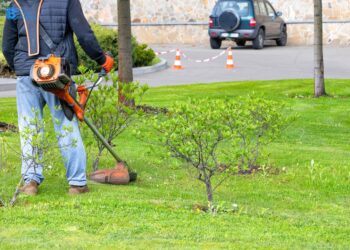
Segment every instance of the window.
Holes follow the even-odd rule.
[[[260,15],[261,14],[260,11],[259,5],[257,1],[254,1],[254,7],[255,13],[256,15]]]
[[[220,1],[214,10],[214,15],[218,16],[223,12],[227,10],[233,10],[237,12],[241,17],[245,17],[249,16],[251,7],[251,5],[249,1]]]
[[[275,15],[276,17],[275,12],[273,8],[270,3],[266,2],[267,12],[268,10],[268,15],[271,17],[275,17]]]
[[[260,14],[263,15],[267,16],[267,11],[263,0],[258,0],[259,10],[260,8]]]

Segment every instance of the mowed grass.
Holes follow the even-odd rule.
[[[279,175],[267,171],[248,176],[237,176],[228,181],[217,190],[214,197],[218,203],[225,201],[228,208],[234,203],[239,207],[238,212],[212,215],[193,210],[194,204],[206,204],[205,188],[203,184],[194,179],[182,163],[162,157],[161,150],[149,150],[147,144],[133,136],[130,129],[115,142],[118,152],[139,172],[138,182],[125,186],[111,186],[89,183],[91,193],[77,197],[67,196],[68,185],[65,179],[62,163],[57,160],[53,170],[46,172],[46,179],[40,188],[40,195],[33,197],[20,196],[15,208],[0,208],[0,249],[28,249],[32,248],[47,249],[244,249],[350,249],[350,145],[350,80],[327,80],[327,90],[331,97],[312,99],[312,80],[240,82],[151,88],[144,100],[144,104],[169,107],[176,101],[186,101],[189,97],[204,98],[234,98],[253,94],[285,104],[291,109],[287,112],[297,114],[298,118],[284,131],[283,136],[266,149],[269,156],[268,165],[280,170]],[[0,195],[8,201],[19,178],[20,159],[9,149],[6,165],[0,168]],[[15,99],[0,99],[0,121],[16,123]],[[115,163],[107,153],[101,163],[103,167],[111,167]],[[18,135],[12,135],[5,138],[19,149]],[[89,171],[91,171],[91,157],[89,157]],[[311,166],[312,159],[316,163]]]

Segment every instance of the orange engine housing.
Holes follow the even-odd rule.
[[[71,82],[70,76],[69,78],[70,72],[70,66],[68,62],[63,58],[57,57],[51,54],[46,57],[42,57],[36,60],[34,64],[31,69],[31,77],[34,83],[45,90],[49,91],[51,90],[64,89],[66,85]]]
[[[81,102],[79,103],[71,96],[69,91],[70,85],[72,81],[70,77],[70,66],[68,62],[63,58],[57,57],[52,54],[44,57],[37,59],[31,69],[31,76],[33,83],[44,90],[52,93],[62,100],[66,102],[73,110],[80,121],[84,121],[84,107],[87,99],[88,91],[84,86],[80,86],[78,90]]]

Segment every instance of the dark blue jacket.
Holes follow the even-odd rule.
[[[72,68],[72,73],[76,72],[77,64],[77,54],[73,40],[73,33],[75,33],[81,46],[90,58],[94,60],[101,65],[106,61],[105,56],[97,41],[95,36],[90,27],[83,13],[79,0],[44,0],[42,6],[40,16],[40,22],[54,43],[63,45],[61,49],[60,54],[65,57],[70,61]],[[28,56],[28,47],[26,33],[23,19],[17,7],[17,12],[15,11],[8,15],[5,22],[3,33],[3,42],[2,47],[3,53],[8,63],[15,71],[17,76],[28,76],[32,65],[38,57],[46,56],[52,52],[40,36],[40,51],[39,55],[33,56]],[[10,7],[16,10],[16,6],[13,2]]]

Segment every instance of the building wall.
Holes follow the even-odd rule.
[[[208,17],[216,0],[190,0],[182,1],[160,0],[131,0],[131,7],[133,27],[133,33],[140,41],[148,43],[188,43],[192,44],[199,43],[208,44],[207,25]],[[283,12],[283,18],[288,22],[289,44],[298,45],[312,44],[313,40],[313,0],[270,0],[276,9]],[[341,45],[350,45],[350,0],[323,0],[324,6],[324,40],[326,44]],[[116,0],[81,0],[82,4],[87,17],[94,22],[114,27],[117,22],[117,7]]]

